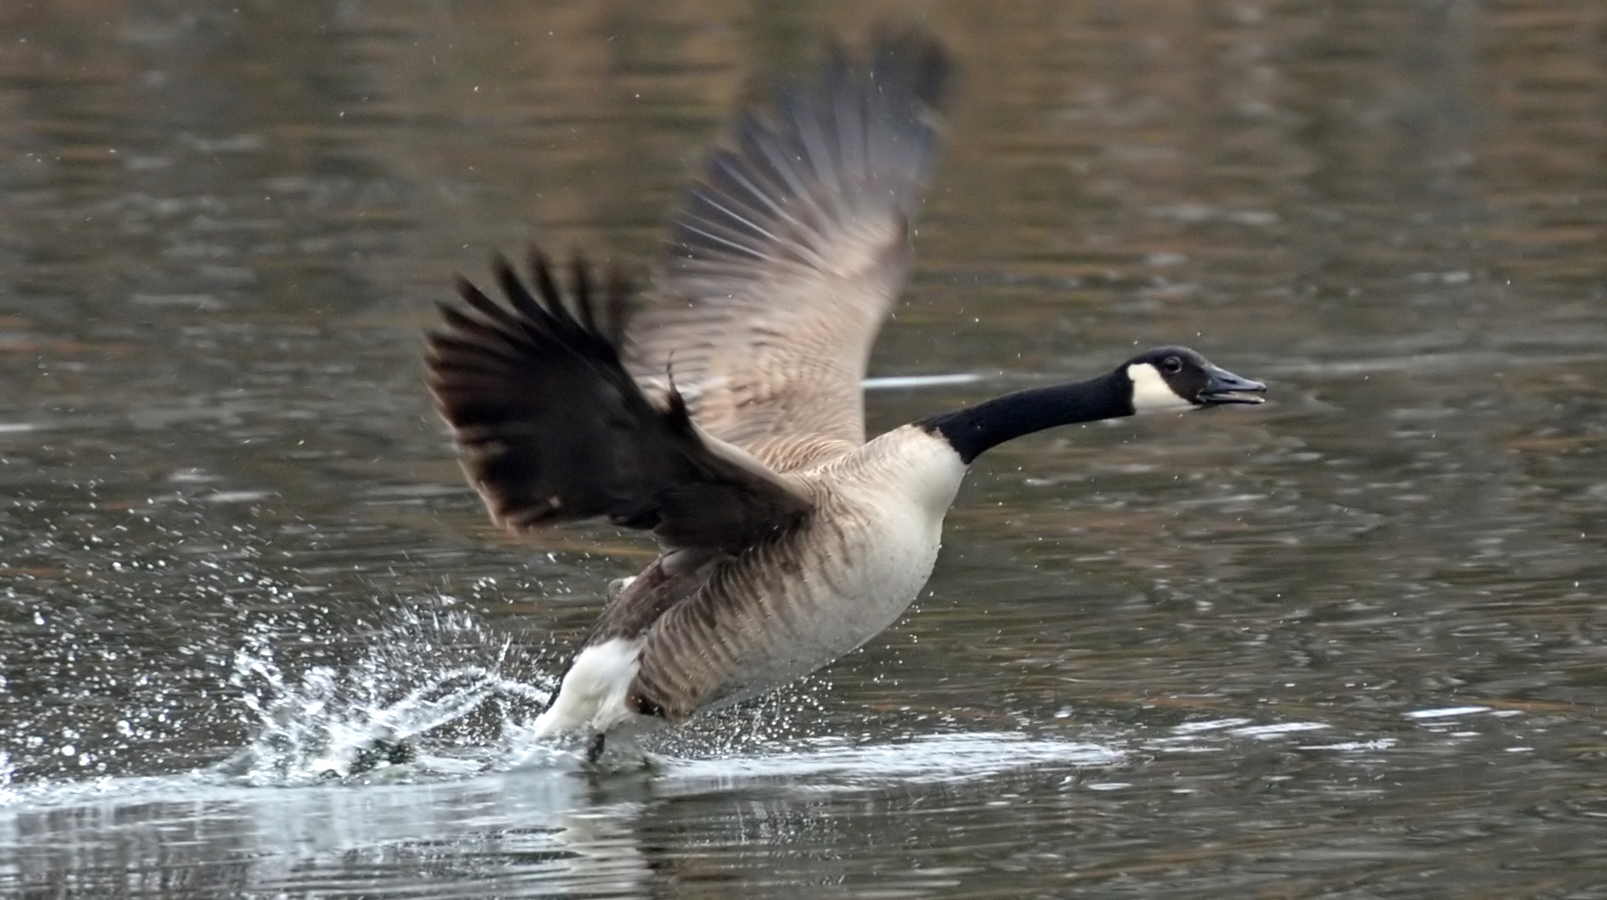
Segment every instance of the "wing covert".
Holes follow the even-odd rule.
[[[440,415],[453,429],[467,477],[480,493],[495,522],[513,530],[599,516],[626,527],[652,530],[670,547],[714,547],[734,552],[807,511],[809,502],[747,454],[706,435],[691,421],[685,404],[673,389],[652,399],[621,366],[619,352],[630,291],[616,274],[599,287],[578,257],[572,265],[568,297],[561,291],[546,258],[532,249],[530,265],[534,295],[501,257],[493,269],[507,304],[499,304],[466,280],[458,280],[463,307],[441,305],[444,327],[428,336],[429,387]]]

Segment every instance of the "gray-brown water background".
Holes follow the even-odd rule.
[[[654,896],[1607,897],[1607,6],[1578,2],[961,2],[928,4],[161,2],[9,2],[0,7],[0,897]],[[1061,430],[1003,447],[981,460],[949,519],[943,560],[916,610],[887,634],[804,685],[671,736],[657,773],[590,777],[558,762],[514,766],[511,744],[610,580],[641,565],[651,548],[600,526],[515,540],[489,529],[422,394],[419,335],[455,271],[482,277],[489,253],[541,242],[640,263],[654,251],[662,218],[735,103],[817,58],[824,32],[855,36],[886,16],[919,18],[948,40],[964,67],[950,145],[916,236],[920,267],[872,362],[875,376],[980,375],[873,390],[867,404],[875,428],[1006,389],[1105,369],[1139,346],[1180,341],[1273,388],[1274,405]],[[331,783],[319,776],[383,730],[416,736],[425,760]]]

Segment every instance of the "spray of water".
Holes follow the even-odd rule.
[[[274,633],[251,633],[236,653],[230,678],[254,721],[256,734],[243,748],[217,767],[217,773],[251,784],[293,784],[332,780],[392,780],[460,775],[502,766],[521,749],[521,737],[551,692],[544,675],[535,684],[505,674],[514,646],[509,639],[492,636],[471,617],[456,612],[407,616],[381,633],[356,661],[345,665],[317,664],[293,672],[279,660]]]

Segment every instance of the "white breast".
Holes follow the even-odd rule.
[[[687,602],[713,604],[715,625],[680,629],[672,641],[659,632],[672,627],[663,620],[641,638],[608,640],[582,650],[567,673],[554,704],[535,723],[538,736],[586,730],[602,732],[643,718],[625,707],[625,700],[640,671],[644,646],[651,653],[689,654],[685,671],[701,672],[703,658],[719,657],[719,682],[701,687],[698,707],[736,702],[800,678],[865,643],[901,616],[926,583],[939,551],[943,520],[967,468],[946,441],[916,426],[905,426],[876,439],[852,455],[799,478],[812,482],[817,501],[816,516],[784,543],[758,548],[726,563],[711,581],[721,593],[689,597]],[[655,656],[659,672],[682,668]],[[679,606],[665,620],[687,611]]]
[[[833,488],[821,502],[824,515],[818,528],[801,536],[798,546],[800,573],[784,585],[772,581],[773,598],[789,604],[790,629],[764,661],[756,661],[754,684],[744,695],[802,676],[855,649],[891,625],[906,611],[928,580],[940,548],[943,521],[967,469],[946,441],[916,426],[906,426],[879,437],[853,458],[822,472],[822,480]]]

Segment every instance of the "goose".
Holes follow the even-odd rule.
[[[1260,403],[1266,386],[1227,372],[1185,347],[1153,348],[1087,380],[1026,389],[903,425],[866,441],[861,388],[874,338],[897,298],[911,259],[910,222],[937,155],[949,59],[936,37],[908,31],[879,33],[863,60],[834,47],[812,83],[785,89],[769,106],[739,114],[728,142],[712,152],[671,223],[667,246],[643,290],[613,267],[593,267],[578,255],[562,267],[532,246],[526,277],[500,256],[491,263],[501,302],[459,275],[457,304],[440,303],[441,324],[426,338],[428,385],[437,410],[455,436],[463,469],[497,525],[519,531],[596,517],[656,536],[661,554],[637,576],[617,583],[533,727],[536,737],[577,739],[594,762],[612,733],[624,737],[753,697],[800,678],[862,645],[900,618],[926,583],[938,556],[943,521],[969,465],[991,447],[1043,429],[1144,413]]]

